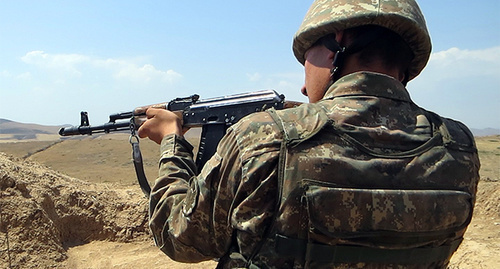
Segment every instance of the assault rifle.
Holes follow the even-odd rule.
[[[197,168],[201,168],[215,152],[219,142],[226,132],[227,128],[249,114],[271,108],[280,109],[296,106],[300,104],[296,102],[285,101],[285,97],[272,90],[259,91],[200,100],[197,94],[183,98],[177,98],[172,101],[136,108],[132,111],[121,113],[111,114],[107,123],[95,126],[89,124],[88,112],[81,111],[81,121],[80,126],[65,127],[59,130],[60,136],[88,135],[121,131],[130,131],[131,135],[129,141],[132,145],[134,164],[139,183],[145,195],[149,197],[151,189],[145,175],[142,163],[142,156],[139,146],[139,139],[135,132],[146,119],[145,113],[147,109],[151,107],[165,109],[172,111],[181,117],[183,126],[188,128],[201,127],[202,129],[196,161]]]

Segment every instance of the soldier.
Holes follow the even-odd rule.
[[[414,104],[405,87],[406,83],[416,77],[427,63],[431,50],[431,43],[422,13],[414,0],[317,0],[312,5],[294,38],[293,49],[296,59],[305,66],[305,84],[301,91],[309,98],[310,103],[286,110],[261,112],[250,115],[231,127],[221,141],[215,154],[203,168],[194,165],[191,145],[183,139],[180,119],[167,110],[151,109],[147,111],[149,119],[139,130],[140,135],[161,143],[160,171],[150,197],[150,226],[157,246],[175,261],[196,262],[217,258],[220,268],[444,268],[459,245],[472,216],[478,179],[479,161],[473,137],[468,128],[459,122],[441,117]]]

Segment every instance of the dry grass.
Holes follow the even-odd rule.
[[[480,137],[476,138],[476,141],[479,153],[481,164],[480,174],[483,181],[500,181],[500,136],[489,136],[485,137]]]
[[[131,147],[128,141],[128,133],[93,136],[85,136],[62,140],[18,142],[6,142],[0,143],[0,151],[4,152],[19,158],[27,158],[43,164],[53,169],[74,177],[94,182],[109,182],[127,185],[135,184],[135,174],[132,162]],[[476,137],[481,163],[480,173],[482,181],[500,181],[500,136]],[[141,139],[140,144],[147,176],[152,180],[156,177],[159,146],[147,139]],[[199,131],[195,131],[186,135],[191,144],[197,144]]]
[[[0,151],[6,153],[15,157],[24,159],[53,145],[61,141],[55,140],[50,141],[12,141],[0,143]]]
[[[132,150],[129,140],[129,135],[124,133],[113,133],[113,134],[89,136],[73,137],[68,139],[47,141],[7,142],[0,143],[0,151],[4,152],[15,157],[35,161],[55,170],[76,178],[96,183],[116,183],[120,185],[127,186],[137,184],[132,158]],[[146,174],[151,184],[157,176],[158,159],[159,153],[159,145],[147,139],[141,139],[140,144]],[[194,145],[197,145],[199,132],[195,130],[186,135],[187,139]]]

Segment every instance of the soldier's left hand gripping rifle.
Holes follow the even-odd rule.
[[[197,94],[184,98],[177,98],[171,101],[147,106],[137,107],[133,111],[109,115],[109,122],[95,126],[90,126],[87,112],[81,111],[81,125],[61,128],[59,132],[60,136],[89,135],[97,133],[107,133],[121,131],[130,131],[130,141],[133,151],[133,160],[139,184],[146,197],[150,195],[151,189],[144,172],[142,157],[140,150],[138,137],[135,132],[146,119],[145,111],[151,107],[170,110],[178,115],[182,120],[183,128],[201,127],[202,129],[196,162],[197,167],[201,169],[208,159],[215,153],[217,145],[226,132],[227,128],[245,116],[254,112],[262,111],[271,108],[280,109],[297,106],[298,102],[285,101],[284,96],[277,93],[273,90],[266,90],[200,100]]]

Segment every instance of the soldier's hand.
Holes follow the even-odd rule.
[[[142,124],[138,130],[139,137],[143,138],[147,137],[157,143],[160,144],[163,138],[167,135],[172,134],[183,135],[182,123],[182,119],[178,117],[175,113],[164,109],[148,108],[146,112],[147,120]]]

